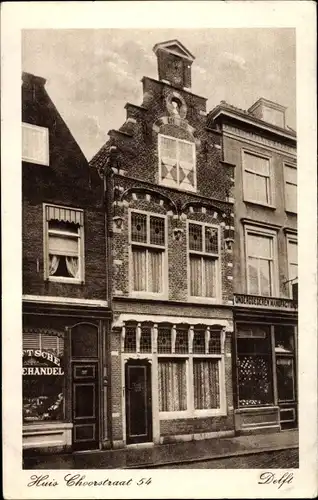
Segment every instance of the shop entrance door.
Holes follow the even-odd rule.
[[[99,432],[98,425],[99,421],[98,402],[98,366],[97,362],[72,362],[73,390],[73,450],[95,449],[98,448],[99,440]]]
[[[125,366],[125,386],[126,396],[125,400],[126,406],[126,438],[127,444],[148,442],[152,441],[152,419],[151,386],[151,364],[146,360],[128,360]]]

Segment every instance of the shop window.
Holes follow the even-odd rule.
[[[270,160],[269,158],[250,153],[243,150],[244,185],[244,200],[250,202],[265,205],[272,205],[273,201]]]
[[[165,224],[165,217],[138,212],[131,212],[130,227],[130,237],[132,260],[131,264],[132,282],[132,292],[135,294],[141,294],[160,295],[164,294],[164,286],[165,282],[164,277],[166,247]]]
[[[64,363],[64,340],[63,335],[52,332],[43,333],[35,332],[30,333],[26,332],[23,335],[23,422],[26,423],[63,420],[65,416],[64,402],[65,386]]]
[[[27,123],[22,123],[22,160],[26,162],[42,165],[49,165],[49,136],[48,129],[45,127],[34,125]]]
[[[276,241],[274,234],[264,233],[248,229],[246,231],[246,245],[247,267],[247,285],[248,293],[253,295],[268,296],[274,296],[275,293],[276,275],[274,246]]]
[[[80,210],[45,205],[45,242],[44,246],[45,278],[51,281],[74,282],[79,283],[84,280],[84,265],[83,222],[83,212]]]
[[[197,297],[216,298],[219,293],[219,241],[218,228],[203,224],[195,223],[188,223],[189,254],[190,276],[190,297]]]
[[[238,376],[239,406],[244,407],[262,406],[273,403],[272,365],[270,330],[268,326],[247,325],[238,325],[237,338]]]
[[[275,326],[275,346],[276,368],[277,386],[278,398],[280,402],[295,401],[295,370],[294,361],[295,357],[294,338],[294,326]]]
[[[159,183],[165,186],[191,191],[196,191],[196,170],[195,147],[195,143],[162,135],[158,135],[159,153]]]
[[[285,208],[287,212],[297,213],[297,170],[295,165],[290,165],[284,164],[285,190]]]

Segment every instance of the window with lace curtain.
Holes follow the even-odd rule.
[[[165,282],[164,278],[166,245],[166,221],[164,216],[156,215],[143,212],[132,211],[130,215],[130,234],[131,256],[131,292],[139,294],[162,295],[165,293]]]
[[[219,294],[219,239],[218,228],[202,223],[188,223],[188,230],[189,265],[190,269],[190,297],[196,297],[217,298]]]
[[[64,207],[53,206],[45,205],[45,239],[44,246],[45,278],[51,281],[76,282],[80,283],[84,281],[84,256],[83,233],[83,211]]]

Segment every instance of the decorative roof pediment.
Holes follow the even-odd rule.
[[[177,40],[172,40],[168,41],[156,44],[153,49],[153,50],[156,55],[158,50],[163,50],[176,55],[184,59],[186,59],[192,62],[195,58],[184,46],[182,43]]]

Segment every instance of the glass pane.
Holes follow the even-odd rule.
[[[204,354],[205,352],[205,330],[196,330],[194,331],[193,344],[193,353],[196,354]]]
[[[29,422],[64,420],[64,338],[61,336],[36,333],[25,333],[23,339],[23,422]],[[41,352],[41,355],[34,356],[36,350]]]
[[[23,158],[36,161],[41,163],[48,164],[48,152],[47,133],[47,129],[43,127],[33,126],[27,126],[22,123],[22,154]]]
[[[126,326],[125,330],[124,349],[125,352],[136,352],[136,326]]]
[[[249,287],[248,288],[249,294],[259,295],[258,273],[258,259],[249,257],[248,262],[248,283]]]
[[[202,232],[202,226],[197,224],[189,224],[189,248],[190,250],[199,251],[203,251]]]
[[[140,348],[140,352],[143,352],[148,353],[152,352],[152,344],[151,327],[149,326],[142,326],[141,329]]]
[[[60,255],[56,255],[49,254],[49,276],[59,277],[74,278],[79,278],[79,269],[78,258],[69,256],[67,257]]]
[[[251,198],[257,202],[266,204],[270,203],[269,188],[268,182],[268,178],[262,176],[256,175],[255,174],[254,185],[254,196],[255,197]]]
[[[238,372],[239,394],[239,406],[258,406],[264,404],[269,404],[273,402],[271,363],[271,356],[239,355],[238,358]]]
[[[215,297],[216,295],[216,264],[215,260],[211,259],[204,259],[205,274],[204,279],[205,277],[205,296],[208,297]]]
[[[142,214],[133,212],[131,214],[131,240],[135,242],[139,242],[146,243],[147,241],[147,218],[146,214]]]
[[[53,255],[64,255],[78,256],[78,238],[60,236],[49,234],[49,253]]]
[[[245,198],[248,200],[255,200],[255,189],[254,185],[255,183],[255,174],[245,171],[244,174],[244,190]]]
[[[98,330],[96,326],[90,325],[84,323],[76,326],[71,330],[72,350],[72,356],[78,358],[98,357]]]
[[[165,244],[165,219],[158,217],[150,216],[150,243],[156,245],[160,245],[164,246]]]
[[[186,410],[187,406],[186,387],[186,360],[174,360],[158,359],[159,385],[159,411],[179,411]]]
[[[267,258],[268,259],[272,258],[272,238],[267,236],[255,235],[248,233],[248,256]]]
[[[194,390],[194,405],[195,409],[215,409],[220,407],[219,368],[219,360],[210,359],[208,360],[193,359],[193,368]]]
[[[297,186],[290,184],[286,184],[285,187],[286,206],[286,210],[295,213],[297,213]]]
[[[297,242],[288,241],[288,259],[291,264],[295,264],[297,265],[298,260],[297,256],[298,252],[297,253],[298,248],[297,246]]]
[[[256,173],[266,176],[269,176],[269,160],[258,156],[247,153],[244,153],[244,164],[246,169],[251,170]]]
[[[294,391],[294,366],[292,358],[284,357],[277,357],[276,360],[277,387],[278,393],[278,397],[279,401],[287,401],[294,400],[295,396]]]
[[[182,329],[177,327],[176,337],[175,346],[175,352],[178,353],[188,353],[188,329]]]
[[[132,250],[133,266],[133,291],[147,291],[146,280],[146,263],[147,251],[145,250],[133,248]]]
[[[294,326],[275,326],[275,353],[294,353]]]
[[[297,185],[297,169],[289,166],[285,166],[285,181],[289,183],[291,183]]]
[[[205,251],[209,253],[218,254],[218,229],[210,227],[205,227]]]
[[[165,327],[167,328],[159,327],[158,334],[158,353],[171,353],[171,327]]]
[[[192,255],[190,257],[190,288],[191,296],[202,296],[202,261],[201,257],[197,257]]]
[[[220,331],[210,331],[210,336],[208,348],[208,353],[211,354],[221,354],[221,336]]]
[[[193,164],[194,154],[194,144],[185,143],[180,141],[178,144],[179,150],[179,161],[188,163]]]
[[[162,159],[164,158],[168,158],[172,159],[176,161],[177,157],[177,144],[176,139],[160,136],[160,154]]]
[[[162,252],[150,251],[149,249],[148,254],[148,280],[149,282],[148,291],[154,293],[162,293]]]
[[[272,295],[271,271],[271,264],[269,261],[263,260],[259,260],[260,272],[260,289],[261,287],[260,294],[263,296],[268,296]]]

